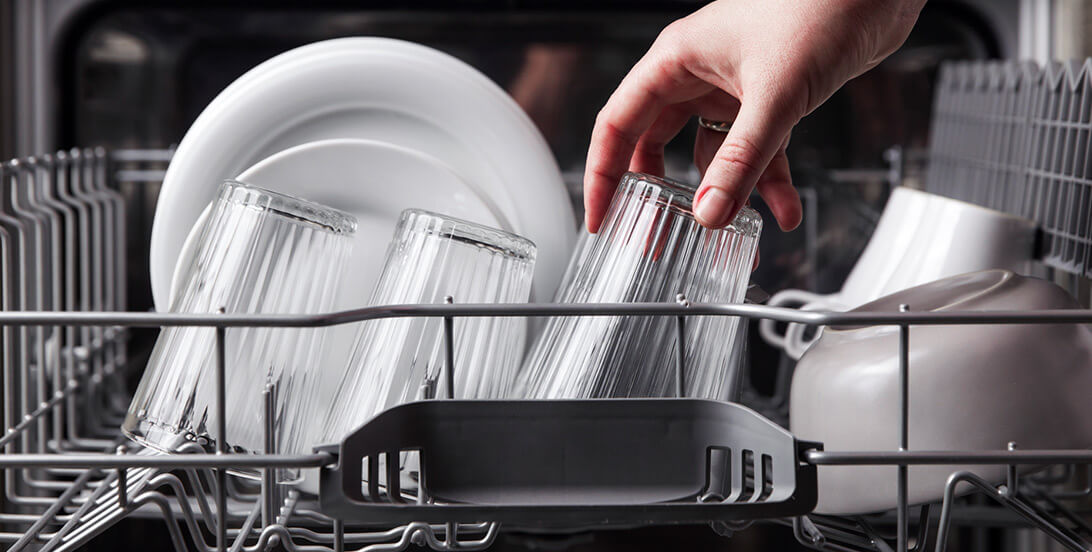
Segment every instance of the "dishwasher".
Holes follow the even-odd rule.
[[[147,230],[158,187],[173,153],[171,132],[142,122],[142,112],[171,111],[169,94],[135,107],[101,102],[112,85],[151,90],[133,74],[110,80],[109,64],[136,51],[126,39],[152,29],[168,37],[194,20],[212,37],[231,24],[219,8],[201,15],[132,5],[113,13],[97,5],[72,21],[99,20],[116,52],[94,59],[96,37],[82,37],[92,55],[63,62],[85,76],[50,128],[60,142],[38,133],[12,151],[28,152],[0,165],[0,325],[3,413],[0,542],[9,550],[175,549],[180,550],[473,550],[496,549],[572,550],[694,545],[743,550],[771,547],[838,551],[950,549],[1091,549],[1092,449],[1024,449],[1017,441],[1000,450],[916,450],[910,405],[924,398],[910,391],[911,344],[924,328],[976,325],[1082,325],[1092,323],[1089,280],[1092,275],[1092,174],[1085,157],[1092,130],[1092,62],[1034,64],[983,60],[1008,54],[1004,27],[992,41],[909,42],[916,56],[896,57],[903,70],[904,80],[866,81],[859,87],[910,86],[903,108],[918,125],[883,146],[853,144],[838,165],[804,159],[794,167],[805,208],[805,227],[790,238],[767,236],[756,280],[767,286],[830,289],[838,284],[879,218],[883,201],[898,187],[915,188],[1036,221],[1035,275],[1060,283],[1085,309],[979,312],[830,312],[762,305],[760,294],[744,304],[660,303],[605,304],[413,305],[368,308],[313,316],[151,313],[147,276]],[[883,449],[847,452],[797,437],[786,428],[793,360],[750,338],[739,403],[692,399],[679,394],[675,398],[572,401],[477,401],[448,396],[390,408],[344,439],[306,454],[237,454],[222,450],[166,455],[151,454],[122,437],[119,430],[157,329],[174,325],[216,328],[216,420],[225,419],[226,330],[241,327],[325,327],[393,316],[443,319],[446,379],[455,377],[453,320],[474,316],[531,317],[604,315],[669,317],[680,344],[693,317],[732,316],[811,328],[861,326],[892,328],[898,373],[896,418]],[[542,25],[509,6],[475,13],[491,29],[515,22],[551,38],[559,27],[617,33],[626,46],[605,54],[625,60],[647,42],[649,32],[688,7],[670,2],[629,18],[621,30],[603,31],[603,14],[578,11],[547,14]],[[869,515],[815,514],[821,469],[852,469],[887,468],[896,507]],[[462,23],[433,9],[408,14],[398,10],[367,16],[319,13],[351,27],[405,34],[425,20],[440,44],[450,44]],[[910,468],[953,465],[941,499],[923,504],[911,500]],[[549,118],[534,118],[557,152],[575,204],[579,202],[580,168],[563,129],[552,139]],[[969,34],[982,20],[941,2],[924,16],[921,34],[958,27]],[[275,483],[275,471],[285,468],[322,470],[318,496]],[[859,94],[809,117],[801,142],[822,144],[822,122],[848,114]],[[673,526],[686,529],[649,542],[588,538]],[[419,486],[400,490],[397,456],[419,455]],[[276,395],[267,389],[260,418],[270,444]],[[1000,484],[960,467],[986,465],[1004,470]],[[292,8],[250,21],[275,27],[297,14]],[[667,169],[689,179],[684,143]],[[672,500],[643,501],[649,489],[678,492]],[[684,382],[688,368],[680,346],[672,371]],[[266,51],[257,47],[223,63],[248,63]],[[262,474],[254,480],[231,477],[228,470],[246,468]],[[466,57],[495,66],[503,79],[506,59]],[[553,450],[580,455],[581,462],[560,464]],[[214,92],[223,82],[197,79],[196,88]],[[56,143],[77,143],[80,147],[48,152]],[[83,136],[110,146],[84,147]],[[312,39],[304,28],[289,43]],[[708,537],[694,542],[680,536],[697,532]],[[31,117],[47,117],[31,104]],[[223,443],[223,425],[212,431]]]

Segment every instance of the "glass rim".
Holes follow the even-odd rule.
[[[250,194],[256,194],[267,201],[263,207],[277,214],[296,221],[315,225],[335,234],[354,234],[358,226],[357,218],[353,215],[333,207],[299,197],[250,184],[237,179],[225,179],[219,197],[238,202],[236,198],[231,197],[231,191],[240,190]]]
[[[444,226],[440,232],[428,232],[445,238],[497,250],[513,257],[529,260],[534,260],[537,254],[537,246],[529,239],[511,232],[482,224],[428,210],[416,208],[404,209],[400,214],[398,226],[402,227],[411,217],[425,218]]]
[[[693,203],[698,187],[690,184],[676,180],[644,173],[630,171],[625,173],[619,182],[619,188],[631,183],[639,183],[646,187],[654,187],[672,194],[670,199],[658,197],[653,200],[676,213],[694,219],[693,208]],[[750,206],[744,205],[729,224],[716,230],[734,231],[750,235],[756,235],[762,229],[762,219],[760,214]],[[682,201],[673,201],[676,197]]]
[[[681,181],[665,177],[633,171],[627,171],[623,176],[621,180],[623,182],[630,179],[635,179],[656,185],[670,190],[671,192],[682,195],[692,201],[697,191],[698,187],[694,185]]]

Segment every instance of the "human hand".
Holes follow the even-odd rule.
[[[700,128],[695,144],[694,160],[703,178],[695,197],[694,215],[702,225],[716,228],[728,225],[756,187],[784,231],[797,227],[803,214],[800,199],[793,187],[785,153],[791,129],[846,82],[871,68],[903,44],[925,0],[718,0],[665,28],[643,58],[633,67],[599,113],[592,135],[584,179],[587,230],[597,232],[620,178],[626,170],[664,175],[663,148],[695,114],[714,121],[734,121],[728,134]]]

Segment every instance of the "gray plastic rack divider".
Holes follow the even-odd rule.
[[[335,518],[364,524],[435,523],[488,521],[533,526],[566,524],[605,525],[640,523],[692,523],[796,516],[810,512],[817,502],[816,469],[802,460],[803,450],[822,448],[820,444],[798,441],[790,433],[739,404],[693,399],[607,399],[601,400],[517,401],[434,400],[401,405],[383,412],[338,444],[318,448],[338,455],[338,465],[322,468],[320,501],[323,512]],[[403,497],[397,459],[407,451],[419,451],[420,471],[416,500]],[[379,474],[381,461],[387,464],[387,474]]]

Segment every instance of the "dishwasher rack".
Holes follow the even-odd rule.
[[[1040,65],[1029,61],[971,61],[945,62],[940,69],[933,108],[927,189],[932,192],[1035,220],[1040,225],[1042,236],[1040,256],[1047,266],[1092,278],[1092,167],[1087,156],[1092,132],[1092,58]]]
[[[156,152],[74,151],[0,164],[0,302],[0,324],[4,433],[0,436],[3,495],[0,499],[0,542],[10,549],[75,550],[124,518],[142,516],[163,519],[175,548],[206,550],[402,550],[414,543],[437,550],[478,550],[492,545],[502,527],[528,527],[551,517],[565,527],[700,522],[727,536],[758,521],[788,525],[801,543],[818,550],[920,550],[927,545],[929,528],[937,527],[935,550],[945,550],[953,524],[960,522],[956,486],[970,487],[1002,506],[982,513],[991,523],[1038,528],[1070,550],[1090,549],[1092,528],[1081,518],[1080,501],[1092,494],[1092,487],[1074,490],[1069,482],[1092,472],[1092,450],[916,451],[909,441],[908,349],[913,326],[940,324],[1092,324],[1092,311],[838,314],[748,305],[691,304],[682,297],[675,303],[543,305],[395,305],[313,316],[125,313],[125,205],[116,191],[118,163],[126,163],[124,180],[157,179],[160,169],[143,166],[164,161]],[[122,380],[133,363],[128,346],[133,329],[183,325],[215,327],[221,345],[227,329],[248,326],[317,327],[408,315],[453,318],[468,316],[671,316],[682,334],[691,316],[738,316],[815,325],[892,325],[900,328],[901,422],[890,450],[863,452],[824,451],[819,444],[800,441],[742,406],[683,398],[652,400],[496,402],[437,400],[390,409],[337,445],[303,455],[205,453],[162,456],[137,449],[118,435],[128,400]],[[377,423],[426,415],[428,410],[443,409],[445,420],[472,421],[475,412],[491,407],[532,414],[500,417],[491,427],[501,435],[527,432],[528,420],[557,419],[564,430],[592,431],[578,409],[596,409],[596,417],[636,410],[646,420],[697,420],[696,410],[724,411],[725,426],[748,423],[761,438],[793,445],[788,453],[770,453],[790,462],[795,476],[782,504],[763,503],[766,476],[761,461],[734,470],[726,492],[648,503],[629,498],[597,505],[556,503],[547,510],[503,493],[491,501],[446,503],[422,484],[416,493],[378,488],[377,461],[368,461],[370,487],[355,497],[337,482],[352,481],[365,456],[396,453],[410,446],[426,458],[444,432],[412,443],[406,429],[376,431]],[[893,515],[846,518],[813,515],[815,466],[896,465],[899,505]],[[924,464],[1009,465],[1009,480],[997,487],[966,471],[951,475],[938,517],[930,506],[921,506],[915,517],[905,498],[907,466]],[[322,493],[318,500],[273,483],[273,470],[286,467],[322,469]],[[509,460],[500,472],[526,471],[524,484],[549,475],[550,464]],[[263,469],[260,483],[226,476],[227,468]],[[1059,466],[1035,475],[1017,475],[1016,466]],[[227,367],[219,356],[216,387],[222,389]],[[266,412],[272,411],[273,389],[266,389]],[[685,379],[682,354],[674,369]],[[449,378],[456,368],[448,357],[445,369]],[[775,466],[772,486],[782,485]],[[504,441],[496,440],[494,450],[504,452]],[[647,476],[668,479],[674,472]]]

